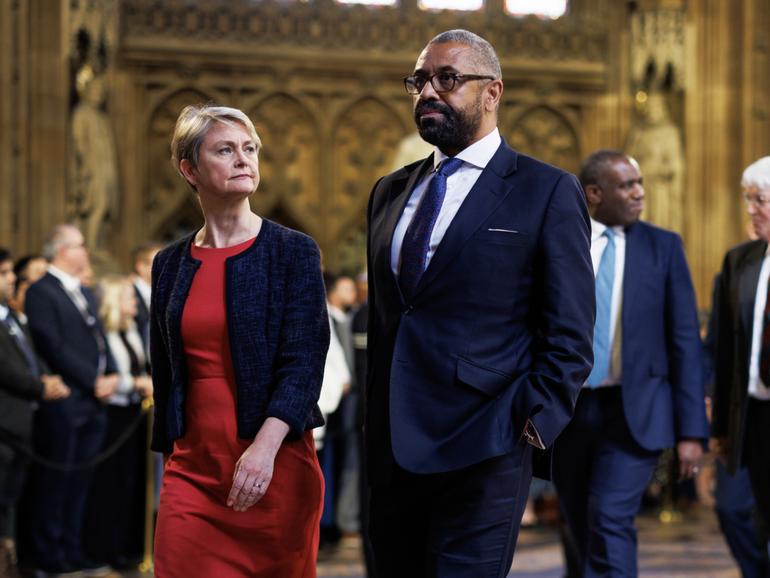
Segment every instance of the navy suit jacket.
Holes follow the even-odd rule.
[[[673,446],[678,439],[708,439],[708,425],[705,411],[702,349],[694,290],[680,236],[641,221],[626,229],[626,249],[623,286],[622,313],[622,395],[625,417],[632,435],[641,446],[649,450],[658,450]]]
[[[573,175],[516,152],[503,142],[462,204],[410,300],[404,300],[391,267],[391,244],[395,226],[416,183],[433,165],[432,156],[386,176],[373,187],[369,208],[369,319],[366,435],[370,480],[387,479],[394,459],[405,470],[421,474],[451,471],[512,451],[520,439],[528,418],[532,420],[545,444],[550,445],[572,416],[577,393],[591,369],[595,295],[590,252],[589,220],[582,190]]]
[[[106,361],[105,374],[117,373],[117,367],[107,345],[102,326],[97,314],[98,308],[94,294],[84,286],[82,290],[94,319],[94,327],[89,327],[80,312],[65,291],[59,279],[47,272],[43,277],[28,289],[25,302],[25,310],[36,349],[54,374],[58,374],[71,389],[70,396],[62,400],[41,403],[41,408],[62,411],[72,415],[86,415],[92,412],[101,412],[104,406],[94,395],[94,386],[98,376],[99,362],[99,347],[95,332],[100,334],[105,347]]]

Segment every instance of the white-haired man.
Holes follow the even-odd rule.
[[[757,240],[746,242],[731,249],[725,257],[716,293],[715,389],[714,393],[712,431],[716,448],[726,461],[730,472],[734,474],[741,464],[747,466],[759,512],[767,529],[770,524],[770,412],[770,301],[768,294],[770,271],[770,255],[767,250],[770,239],[770,156],[758,160],[744,171],[741,182],[745,202]]]

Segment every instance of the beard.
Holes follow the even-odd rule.
[[[437,101],[417,101],[414,112],[414,119],[422,139],[444,151],[461,151],[471,144],[481,124],[482,118],[481,93],[476,100],[465,108],[460,110],[455,110],[445,103]],[[443,117],[421,118],[421,115],[428,112],[436,112],[441,113]]]

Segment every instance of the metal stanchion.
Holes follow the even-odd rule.
[[[139,566],[139,570],[144,573],[152,573],[154,568],[153,559],[154,531],[155,489],[155,460],[153,452],[149,450],[149,444],[146,450],[146,462],[147,466],[146,477],[145,516],[144,539],[144,552],[143,559]],[[147,433],[148,444],[152,434],[152,422],[153,402],[152,398],[145,398],[142,402],[142,409],[147,415]]]

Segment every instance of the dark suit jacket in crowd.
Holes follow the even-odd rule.
[[[317,406],[330,334],[318,246],[310,237],[264,219],[257,239],[246,250],[226,260],[226,301],[229,339],[237,391],[237,425],[239,438],[254,438],[266,417],[278,417],[292,428],[288,439],[297,439],[304,431],[323,425],[323,419]],[[187,377],[186,364],[181,336],[181,320],[187,297],[200,262],[191,256],[190,247],[194,238],[193,234],[169,246],[157,255],[153,264],[151,318],[151,360],[156,408],[152,444],[154,451],[171,453],[175,439],[184,436],[184,401]]]
[[[715,345],[715,377],[712,420],[712,435],[726,438],[728,446],[728,469],[733,475],[741,463],[748,397],[748,379],[751,350],[755,299],[761,266],[767,249],[767,241],[759,240],[745,243],[731,249],[725,257],[718,281],[714,308],[716,316],[715,325],[716,336]]]
[[[391,246],[394,230],[417,181],[434,165],[432,156],[386,176],[375,185],[369,206],[369,351],[366,430],[370,480],[386,478],[394,460],[407,471],[423,474],[452,471],[514,450],[529,418],[534,423],[545,445],[550,445],[572,416],[578,392],[591,369],[594,314],[594,282],[590,254],[589,219],[582,190],[573,175],[514,151],[503,142],[462,204],[410,299],[404,299],[391,266]]]
[[[69,397],[52,402],[43,402],[43,406],[74,415],[84,415],[94,412],[102,412],[104,406],[94,395],[94,386],[98,375],[100,355],[99,339],[103,343],[106,360],[104,374],[117,373],[117,367],[107,345],[101,322],[98,317],[98,306],[93,292],[85,286],[81,290],[88,303],[93,324],[89,326],[81,313],[64,289],[60,281],[48,272],[41,278],[28,289],[25,302],[25,308],[36,349],[45,360],[54,374],[59,374],[72,391]]]
[[[39,377],[31,373],[25,357],[5,324],[0,323],[0,433],[0,441],[6,436],[10,436],[17,440],[24,442],[30,442],[34,408],[33,401],[41,398],[43,391],[43,385]],[[33,346],[32,338],[26,327],[16,320],[25,333],[29,346]],[[43,360],[38,357],[38,365],[45,371],[46,366]]]

